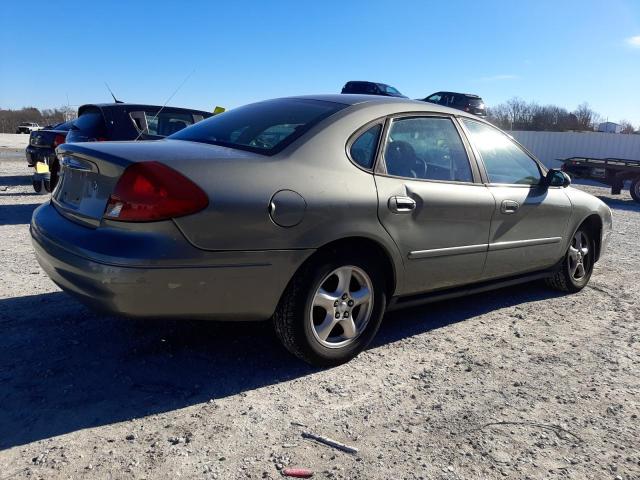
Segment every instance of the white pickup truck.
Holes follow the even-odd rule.
[[[24,123],[20,123],[16,131],[17,134],[26,133],[24,134],[29,134],[34,131],[40,130],[42,127],[38,124],[34,122],[22,122]]]

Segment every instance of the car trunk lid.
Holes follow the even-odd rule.
[[[52,147],[55,137],[58,132],[50,130],[39,130],[31,132],[29,142],[30,145],[36,147]]]
[[[52,195],[52,202],[62,215],[81,224],[91,227],[97,227],[100,222],[110,195],[119,177],[130,162],[125,159],[103,154],[72,144],[66,144],[63,148],[58,150],[58,156],[60,160],[60,178],[57,186]]]
[[[67,143],[57,149],[58,156],[61,161],[61,178],[52,195],[52,202],[62,215],[78,223],[94,228],[100,225],[110,196],[124,171],[129,165],[140,162],[161,162],[193,180],[203,180],[203,176],[208,176],[208,172],[203,170],[203,159],[212,162],[235,162],[244,157],[253,158],[255,162],[262,156],[255,154],[223,147],[178,140],[159,140],[157,141],[94,142],[88,143]]]

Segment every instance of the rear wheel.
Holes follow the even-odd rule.
[[[36,193],[40,193],[42,190],[42,181],[40,180],[33,180],[32,182],[33,188]]]
[[[331,366],[343,363],[353,358],[365,348],[376,334],[386,307],[386,297],[383,273],[374,263],[354,253],[330,257],[324,256],[312,262],[297,273],[288,286],[273,317],[276,334],[289,351],[303,360],[315,366]]]
[[[594,244],[589,232],[583,225],[575,233],[564,259],[554,274],[547,279],[547,284],[553,288],[563,291],[575,293],[579,291],[587,285],[592,273],[595,259],[594,254]]]
[[[637,178],[633,180],[631,185],[630,192],[630,193],[632,197],[636,202],[640,203],[640,177],[637,177]]]

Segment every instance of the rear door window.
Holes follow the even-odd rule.
[[[395,119],[391,126],[384,156],[387,173],[394,176],[419,179],[464,182],[473,182],[470,163],[463,143],[454,124],[449,118],[433,117],[409,117]]]
[[[466,107],[468,104],[468,100],[466,96],[457,94],[458,95],[453,95],[453,104],[457,107]]]
[[[104,118],[101,111],[97,108],[85,109],[78,118],[74,120],[70,129],[67,139],[69,142],[80,141],[92,141],[106,137],[106,127],[104,122]]]

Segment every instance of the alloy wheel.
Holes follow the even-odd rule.
[[[588,240],[586,235],[582,230],[578,230],[574,236],[569,250],[568,261],[570,275],[576,280],[580,280],[587,275],[590,261],[589,255],[590,253]]]
[[[322,345],[329,348],[341,348],[353,342],[365,329],[370,319],[373,308],[373,287],[369,275],[359,267],[349,265],[337,268],[324,277],[320,283],[314,295],[309,314],[309,319],[314,337]]]

